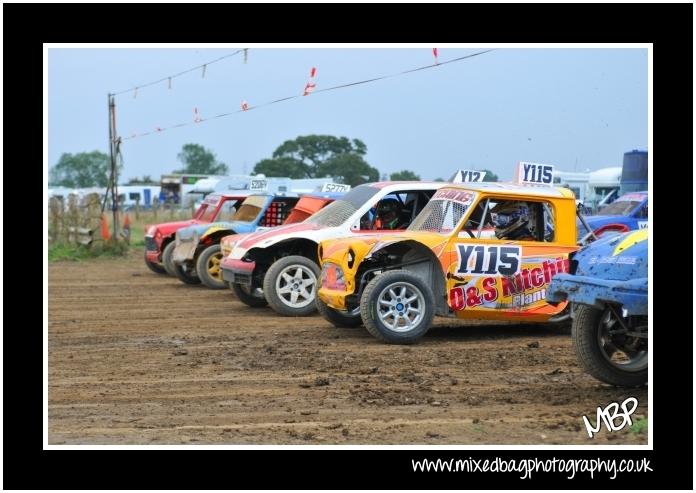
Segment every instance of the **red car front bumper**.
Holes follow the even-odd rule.
[[[252,284],[252,277],[256,262],[252,261],[247,262],[242,260],[225,258],[221,263],[223,281],[238,284],[243,284],[249,286]]]

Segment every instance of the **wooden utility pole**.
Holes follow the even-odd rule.
[[[108,94],[109,122],[109,144],[111,168],[111,173],[110,182],[112,198],[113,224],[113,230],[112,237],[116,242],[118,238],[118,202],[117,179],[117,154],[119,150],[117,146],[117,129],[116,131],[115,100],[113,94]]]

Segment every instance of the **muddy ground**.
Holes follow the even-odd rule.
[[[594,415],[596,408],[634,395],[641,402],[635,414],[647,416],[647,389],[621,390],[604,385],[582,372],[575,359],[569,335],[542,325],[475,325],[437,318],[435,326],[419,344],[405,347],[381,344],[362,329],[335,329],[318,316],[286,319],[267,309],[252,309],[238,302],[230,290],[214,291],[149,272],[137,251],[125,259],[51,263],[49,267],[49,444],[584,444],[647,444],[647,433],[603,431],[589,440],[581,415]]]

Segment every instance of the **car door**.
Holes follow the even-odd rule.
[[[578,248],[554,242],[556,223],[552,202],[536,199],[531,200],[489,195],[480,197],[457,233],[451,237],[447,250],[450,256],[446,277],[449,307],[461,318],[507,319],[518,316],[531,321],[543,321],[565,308],[565,302],[555,307],[546,303],[546,289],[553,276],[560,272],[568,272],[568,254]],[[496,228],[496,212],[508,204],[519,204],[518,209],[527,210],[527,228],[516,238],[496,236],[507,230],[502,227]],[[488,231],[494,234],[484,234]]]

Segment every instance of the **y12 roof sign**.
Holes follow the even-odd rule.
[[[487,172],[483,171],[467,170],[460,169],[455,172],[452,176],[449,181],[453,183],[479,182],[483,182],[483,181]]]
[[[534,185],[553,186],[553,165],[537,163],[525,162],[520,161],[518,164],[515,175],[515,181],[519,184]]]

